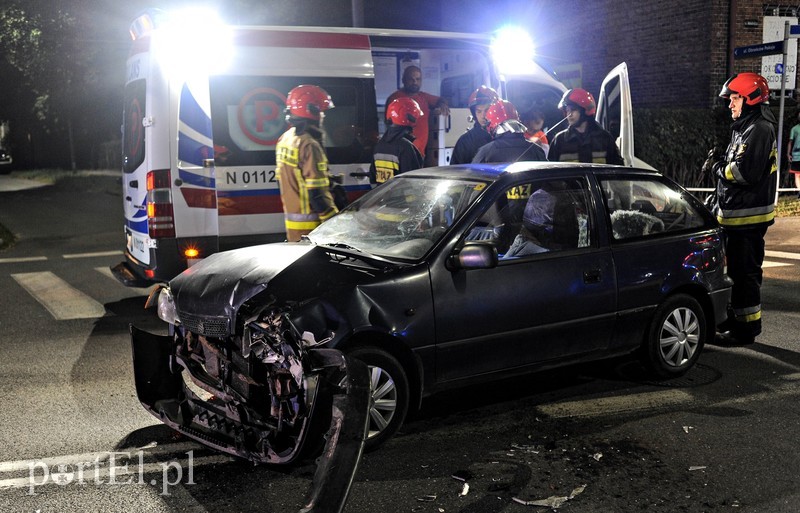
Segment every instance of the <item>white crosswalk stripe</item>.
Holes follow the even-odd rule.
[[[18,273],[11,275],[20,285],[51,313],[56,320],[92,318],[99,318],[105,316],[105,307],[101,304],[82,292],[76,289],[50,271],[44,272]]]

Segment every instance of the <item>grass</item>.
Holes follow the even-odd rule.
[[[800,200],[793,192],[790,196],[786,196],[780,197],[776,210],[776,217],[787,217],[800,216]]]

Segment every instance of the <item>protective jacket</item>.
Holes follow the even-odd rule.
[[[472,163],[490,163],[524,161],[547,161],[544,151],[541,147],[526,140],[524,134],[520,132],[507,132],[497,136],[489,143],[480,148],[478,152],[473,159]]]
[[[419,151],[413,143],[414,138],[410,131],[410,127],[398,125],[390,125],[376,145],[373,160],[370,166],[370,178],[372,183],[382,183],[401,173],[423,167],[423,158]]]
[[[571,126],[555,135],[549,149],[548,159],[552,161],[598,163],[602,163],[622,165],[624,162],[611,135],[593,119],[588,119],[586,132],[582,133]]]
[[[482,146],[492,141],[492,138],[488,131],[481,127],[476,123],[473,127],[460,136],[456,143],[451,157],[450,164],[462,164],[471,163],[474,157]]]
[[[766,105],[746,110],[732,125],[732,136],[723,161],[714,164],[713,169],[718,179],[716,189],[717,201],[715,213],[720,224],[729,229],[748,228],[760,225],[768,226],[774,223],[774,203],[776,190],[777,152],[775,127],[777,122],[774,116]]]
[[[300,133],[296,127],[289,128],[280,138],[276,146],[276,178],[278,179],[285,217],[285,223],[287,238],[290,242],[299,241],[302,235],[307,234],[326,219],[331,217],[338,212],[331,193],[327,159],[324,150],[318,140],[321,136],[319,129],[312,125],[308,125]]]

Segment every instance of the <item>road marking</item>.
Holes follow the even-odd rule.
[[[74,288],[51,272],[36,272],[32,273],[23,273],[11,274],[11,276],[41,304],[47,309],[56,320],[91,318],[99,318],[105,316],[105,307],[87,295]]]
[[[96,267],[93,269],[107,277],[111,278],[116,284],[122,285],[116,278],[109,267]],[[132,290],[136,290],[140,291],[146,295],[149,294],[150,289],[153,288],[153,285],[149,285],[142,287],[125,287]]]
[[[61,256],[65,259],[69,259],[86,258],[106,256],[111,256],[120,255],[124,253],[118,249],[114,251],[94,252],[87,253],[71,254],[65,254]]]
[[[770,257],[787,259],[796,260],[800,260],[800,253],[785,252],[779,251],[773,251],[767,250],[769,251],[765,251],[765,255]]]
[[[10,258],[6,258],[0,259],[0,263],[22,263],[26,262],[45,261],[48,259],[44,256],[37,256],[35,257],[28,257]]]
[[[20,460],[0,462],[0,472],[8,477],[0,480],[0,489],[19,488],[27,488],[32,492],[37,488],[50,484],[62,486],[69,484],[90,484],[95,485],[106,484],[118,486],[128,484],[156,484],[153,480],[144,481],[144,474],[165,474],[168,469],[174,472],[176,464],[190,469],[190,480],[192,475],[192,469],[203,465],[228,463],[234,461],[233,457],[219,453],[194,457],[194,451],[207,451],[202,445],[194,443],[175,443],[161,445],[49,457],[32,460]]]
[[[762,268],[780,267],[785,266],[791,266],[794,264],[782,262],[764,261],[762,265]]]
[[[678,389],[660,391],[635,394],[629,394],[622,396],[603,397],[583,400],[545,404],[535,407],[538,411],[553,418],[581,417],[606,415],[631,411],[639,411],[647,409],[653,409],[690,402],[695,399],[689,392]]]

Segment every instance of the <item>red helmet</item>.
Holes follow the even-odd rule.
[[[297,117],[320,121],[320,113],[330,109],[334,107],[331,97],[324,89],[314,85],[300,85],[290,90],[287,96],[286,105],[287,113],[289,117]]]
[[[472,110],[478,105],[491,104],[499,100],[499,95],[493,88],[483,85],[482,85],[471,94],[468,101],[468,107]]]
[[[765,78],[757,73],[748,72],[734,75],[725,82],[719,95],[722,98],[728,99],[732,93],[738,94],[744,97],[746,104],[752,106],[769,101],[769,87]]]
[[[391,121],[394,125],[409,126],[414,127],[419,119],[423,116],[423,112],[419,105],[414,99],[407,97],[403,97],[392,100],[387,107],[386,112],[386,119]]]
[[[512,120],[519,120],[519,116],[516,109],[512,103],[506,100],[501,100],[492,104],[486,111],[486,118],[488,121],[488,130],[490,133],[494,133],[498,126],[507,121]]]
[[[558,105],[559,109],[564,110],[568,106],[581,108],[587,116],[594,116],[596,112],[596,103],[593,95],[584,89],[578,88],[567,90],[563,95]]]

